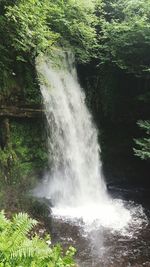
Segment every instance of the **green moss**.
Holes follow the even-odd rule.
[[[39,121],[31,121],[31,122],[27,120],[22,123],[17,122],[13,122],[11,128],[11,136],[12,148],[15,152],[16,155],[20,162],[20,166],[22,170],[23,171],[28,173],[28,171],[35,170],[46,167],[47,161],[47,156],[46,141],[46,136],[44,136],[43,129],[43,122]]]
[[[47,154],[46,141],[46,137],[43,132],[43,124],[40,120],[38,121],[30,121],[26,120],[22,122],[18,121],[19,122],[13,121],[10,123],[11,127],[10,128],[10,147],[1,149],[0,158],[0,168],[1,176],[2,180],[7,182],[16,184],[17,183],[22,183],[23,179],[27,179],[28,176],[34,173],[38,173],[37,174],[47,167]]]

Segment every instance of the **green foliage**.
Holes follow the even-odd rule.
[[[119,68],[124,69],[129,72],[139,75],[146,73],[150,71],[150,64],[149,66],[150,59],[149,55],[150,45],[150,7],[149,0],[136,0],[138,1],[127,0],[123,1],[119,0],[111,1],[104,0],[105,5],[103,15],[103,23],[100,22],[102,26],[100,34],[101,41],[100,46],[101,52],[100,56],[103,63],[108,62],[113,62],[119,66]]]
[[[41,1],[39,0],[18,0],[14,1],[2,1],[1,6],[3,11],[0,17],[0,31],[2,38],[0,49],[2,51],[0,61],[2,65],[9,69],[14,61],[20,61],[24,62],[35,58],[39,53],[48,51],[59,46],[67,47],[74,51],[76,58],[80,61],[85,62],[92,57],[99,57],[101,63],[113,62],[126,71],[138,74],[149,72],[149,68],[150,30],[150,9],[149,0],[136,0],[138,1],[127,0],[123,1],[119,0],[95,0],[91,1],[79,0],[58,0],[54,1],[46,0]],[[10,48],[13,52],[13,56],[10,52]]]
[[[47,150],[46,137],[43,132],[43,124],[39,119],[39,123],[35,121],[22,121],[22,123],[18,122],[11,122],[10,131],[10,135],[9,146],[0,149],[0,170],[1,182],[12,184],[21,185],[24,187],[28,184],[28,187],[32,186],[32,180],[30,177],[38,174],[47,167]]]
[[[48,235],[42,240],[38,235],[32,236],[34,237],[29,238],[31,230],[37,223],[35,220],[31,219],[28,215],[24,213],[20,213],[16,215],[10,220],[6,219],[3,210],[0,214],[0,267],[34,267],[40,266],[41,267],[68,267],[75,266],[74,262],[73,257],[75,253],[75,249],[71,246],[68,250],[64,255],[61,247],[59,246],[49,247],[50,240],[50,236]]]
[[[6,103],[17,102],[16,99],[24,101],[23,96],[27,103],[36,103],[41,101],[40,94],[37,94],[39,88],[36,77],[35,66],[35,58],[41,53],[49,53],[53,54],[54,49],[57,50],[59,46],[66,50],[72,50],[75,54],[77,61],[87,62],[91,57],[95,55],[96,38],[95,25],[97,20],[94,14],[94,1],[76,0],[58,0],[54,1],[48,0],[26,0],[0,0],[0,34],[1,38],[0,43],[0,67],[1,71],[0,76],[0,103]]]
[[[14,6],[8,6],[6,9],[6,14],[4,18],[8,24],[10,34],[9,36],[13,48],[16,52],[16,59],[20,61],[25,61],[25,55],[30,55],[34,58],[38,53],[46,51],[59,44],[67,46],[72,48],[80,60],[84,61],[91,57],[92,48],[96,43],[96,35],[94,26],[96,22],[96,17],[94,14],[94,6],[93,1],[90,2],[69,0],[65,1],[59,0],[55,1],[43,0],[42,2],[39,0],[26,0],[28,1],[18,0]]]
[[[137,146],[137,148],[134,148],[134,151],[135,155],[139,157],[144,160],[145,158],[145,160],[150,158],[150,121],[139,121],[138,124],[138,126],[142,129],[146,131],[146,135],[148,136],[139,139],[135,139],[135,142]]]
[[[46,48],[52,46],[52,44],[56,42],[58,36],[49,29],[47,22],[48,9],[47,7],[48,1],[30,0],[26,1],[26,2],[22,0],[18,0],[16,4],[12,8],[10,5],[7,9],[6,16],[8,20],[10,27],[10,37],[12,41],[12,45],[16,51],[28,53],[34,55],[34,56],[41,51],[45,51]],[[21,55],[17,55],[17,60],[25,61]]]
[[[21,124],[19,123],[13,123],[11,129],[11,136],[12,148],[16,155],[17,159],[18,167],[20,175],[18,176],[25,176],[35,170],[38,171],[42,169],[47,166],[47,151],[45,139],[43,132],[42,134],[43,125],[36,122],[28,123],[30,122],[25,122]]]
[[[43,53],[53,54],[53,50],[58,50],[58,47],[63,47],[64,50],[72,50],[75,54],[77,61],[87,62],[91,57],[95,55],[96,38],[95,25],[97,20],[94,11],[94,1],[76,0],[55,0],[57,1],[45,0],[42,1],[38,0],[0,0],[0,33],[1,37],[0,44],[0,66],[1,70],[0,77],[0,103],[6,103],[17,102],[16,100],[35,104],[41,101],[40,94],[37,94],[39,88],[36,77],[35,64],[35,59],[38,54]]]
[[[94,14],[94,1],[76,0],[78,1],[70,0],[59,0],[55,1],[50,1],[49,6],[49,13],[48,20],[49,24],[54,32],[60,33],[60,41],[63,46],[68,48],[68,47],[72,49],[76,56],[77,60],[84,62],[88,60],[92,57],[96,43],[96,38],[95,25],[97,20]]]

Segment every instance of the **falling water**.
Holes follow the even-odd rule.
[[[51,200],[53,207],[52,211],[55,216],[72,219],[81,218],[86,224],[91,226],[94,222],[94,227],[101,225],[117,229],[121,229],[129,223],[135,210],[130,211],[124,207],[122,201],[115,201],[111,200],[107,193],[101,170],[100,149],[98,142],[98,137],[97,130],[92,120],[92,116],[86,106],[85,101],[85,95],[79,84],[72,56],[64,56],[61,59],[61,64],[55,64],[46,58],[37,60],[37,68],[40,79],[41,86],[40,86],[44,104],[47,121],[49,135],[48,139],[50,172],[48,173],[40,190],[43,195]]]

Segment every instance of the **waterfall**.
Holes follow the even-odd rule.
[[[55,205],[68,205],[77,206],[86,203],[101,201],[106,197],[106,188],[101,173],[101,162],[99,156],[100,149],[98,143],[97,131],[92,121],[92,117],[87,108],[85,102],[85,95],[79,84],[74,66],[74,62],[71,56],[69,59],[64,58],[61,69],[54,67],[52,63],[47,61],[43,62],[38,69],[40,73],[46,78],[47,84],[41,84],[41,90],[43,98],[48,125],[50,130],[49,149],[50,162],[52,162],[52,167],[49,182],[49,195],[54,206]]]
[[[85,103],[85,95],[78,81],[73,59],[71,55],[67,56],[64,54],[61,58],[59,64],[54,63],[50,60],[46,58],[37,60],[37,69],[40,81],[40,87],[43,98],[44,107],[47,120],[49,159],[50,171],[46,176],[44,182],[38,191],[45,197],[51,200],[53,215],[70,218],[81,218],[86,223],[90,225],[92,223],[116,229],[120,229],[127,225],[135,211],[128,211],[121,200],[113,200],[108,196],[103,178],[101,169],[100,150],[98,142],[98,137],[97,130],[93,122],[92,117]]]

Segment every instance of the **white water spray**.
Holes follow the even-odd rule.
[[[81,219],[86,225],[90,225],[94,224],[94,227],[101,225],[116,229],[120,229],[127,225],[131,219],[132,215],[130,211],[125,209],[121,201],[112,201],[107,194],[106,189],[101,170],[101,163],[99,155],[100,151],[98,140],[97,131],[92,121],[92,117],[87,108],[85,102],[85,96],[78,82],[73,60],[71,56],[67,60],[65,56],[61,62],[61,67],[57,67],[47,59],[37,61],[37,68],[39,75],[41,84],[41,88],[49,132],[48,144],[49,148],[49,159],[51,170],[45,179],[44,184],[39,191],[45,197],[50,199],[53,206],[52,211],[55,216],[72,220]]]

